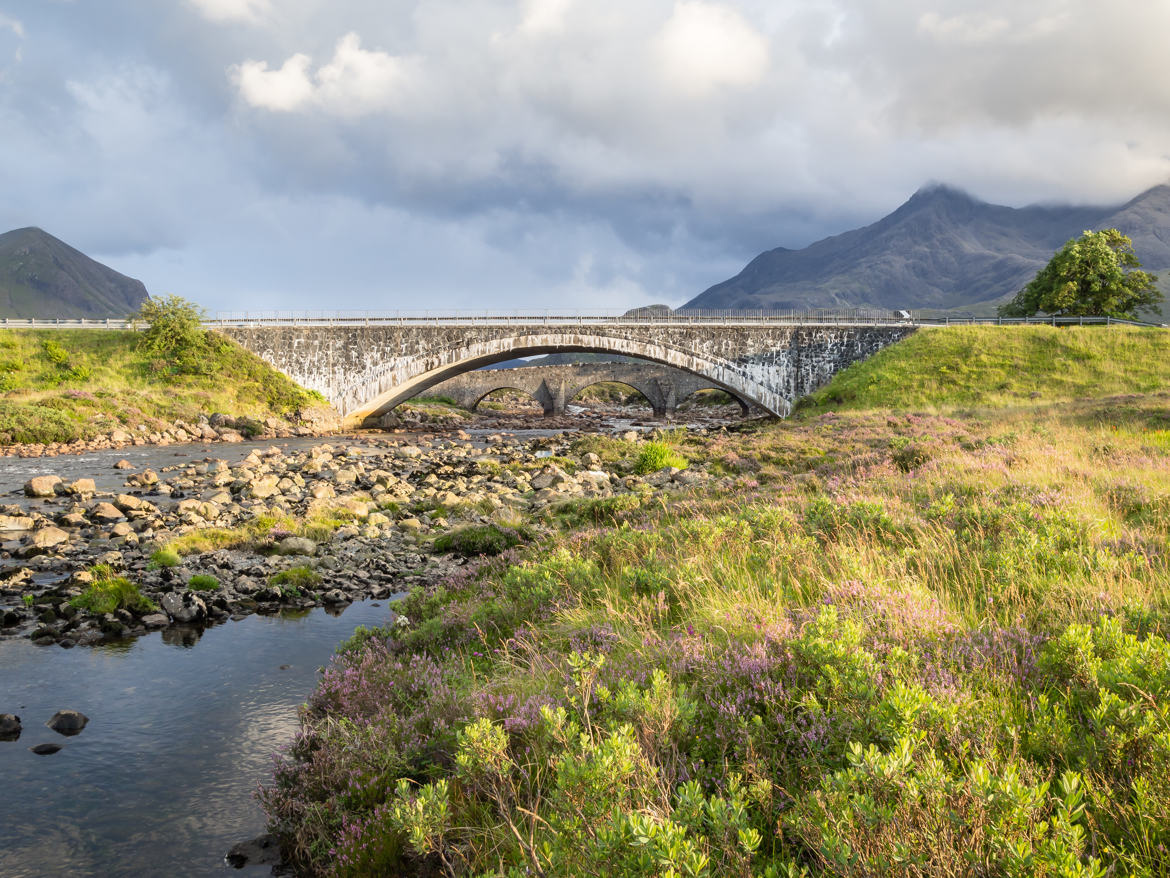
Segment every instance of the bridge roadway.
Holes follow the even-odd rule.
[[[398,404],[454,376],[509,359],[546,353],[579,352],[620,354],[679,369],[779,416],[787,415],[794,401],[828,381],[837,371],[913,333],[917,327],[905,321],[858,317],[769,319],[753,316],[688,317],[683,319],[663,318],[516,316],[497,318],[355,319],[220,321],[214,326],[304,386],[320,391],[351,424],[378,418]]]
[[[431,388],[425,393],[452,398],[459,406],[473,410],[484,397],[496,390],[513,389],[529,394],[541,405],[546,416],[564,414],[566,405],[588,387],[603,382],[614,382],[626,385],[642,393],[658,418],[673,414],[678,405],[699,390],[717,388],[714,384],[700,377],[681,370],[650,363],[609,362],[480,370],[462,373]],[[737,398],[744,415],[748,412],[748,404]]]

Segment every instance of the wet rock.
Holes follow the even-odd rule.
[[[151,613],[142,617],[141,622],[148,629],[154,629],[166,627],[169,623],[169,617],[164,613]]]
[[[37,755],[51,755],[56,753],[63,749],[61,745],[53,743],[42,743],[29,748],[30,751]]]
[[[46,726],[63,735],[70,736],[77,735],[85,728],[89,721],[88,717],[79,711],[68,709],[57,712],[46,722]]]
[[[132,435],[126,431],[121,429],[114,429],[109,435],[109,441],[120,444],[132,442],[133,438]]]
[[[182,624],[201,622],[207,618],[207,609],[205,603],[197,596],[189,592],[169,592],[162,597],[161,602],[162,607],[175,622]]]
[[[61,478],[55,475],[43,475],[31,478],[24,486],[24,491],[27,496],[32,497],[51,497],[55,496],[57,486],[63,483]]]
[[[279,865],[283,860],[277,837],[269,833],[250,840],[238,843],[231,848],[225,858],[228,864],[234,868],[241,869],[247,866],[272,866]]]
[[[322,595],[322,600],[325,604],[334,605],[346,603],[350,603],[351,599],[340,589],[333,589],[326,592]]]
[[[22,726],[20,717],[13,714],[4,713],[0,713],[0,741],[13,741],[19,738],[22,730]]]

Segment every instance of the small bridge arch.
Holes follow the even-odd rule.
[[[511,388],[533,396],[542,407],[545,415],[561,415],[568,404],[589,387],[604,382],[619,383],[642,395],[657,417],[673,414],[679,402],[702,389],[723,389],[709,380],[682,370],[643,361],[635,363],[619,362],[534,366],[465,372],[431,387],[426,392],[451,398],[465,408],[474,409],[486,395],[497,390]]]

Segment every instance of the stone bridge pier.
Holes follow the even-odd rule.
[[[338,321],[334,320],[220,324],[215,327],[302,385],[321,392],[351,424],[378,418],[400,403],[456,375],[516,357],[559,352],[595,352],[626,355],[681,370],[775,415],[786,416],[795,400],[827,382],[835,372],[916,331],[912,325],[837,322],[775,323],[731,319],[666,322],[617,318],[524,318]],[[659,402],[664,409],[671,403],[665,398]]]
[[[722,389],[706,379],[681,370],[654,364],[614,362],[552,366],[536,366],[472,371],[449,379],[425,391],[429,395],[449,397],[462,407],[473,411],[484,397],[497,390],[514,389],[531,395],[541,406],[546,416],[564,414],[566,406],[588,387],[603,382],[621,383],[641,393],[649,403],[656,417],[666,417],[674,413],[678,405],[701,389]],[[748,403],[733,394],[745,415],[749,409]]]

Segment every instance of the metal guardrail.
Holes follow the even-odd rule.
[[[659,315],[645,314],[635,316],[619,313],[593,312],[495,313],[483,312],[400,312],[349,311],[329,312],[217,312],[217,316],[204,322],[206,327],[415,325],[422,326],[499,325],[748,325],[883,325],[900,326],[1011,325],[1122,325],[1170,329],[1167,324],[1108,317],[1034,317],[1030,318],[968,317],[926,317],[910,312],[895,313],[858,310],[834,311],[726,311],[698,310]],[[0,318],[0,328],[65,329],[133,329],[145,327],[143,322],[117,318],[94,319],[85,318],[48,320],[17,318]]]

